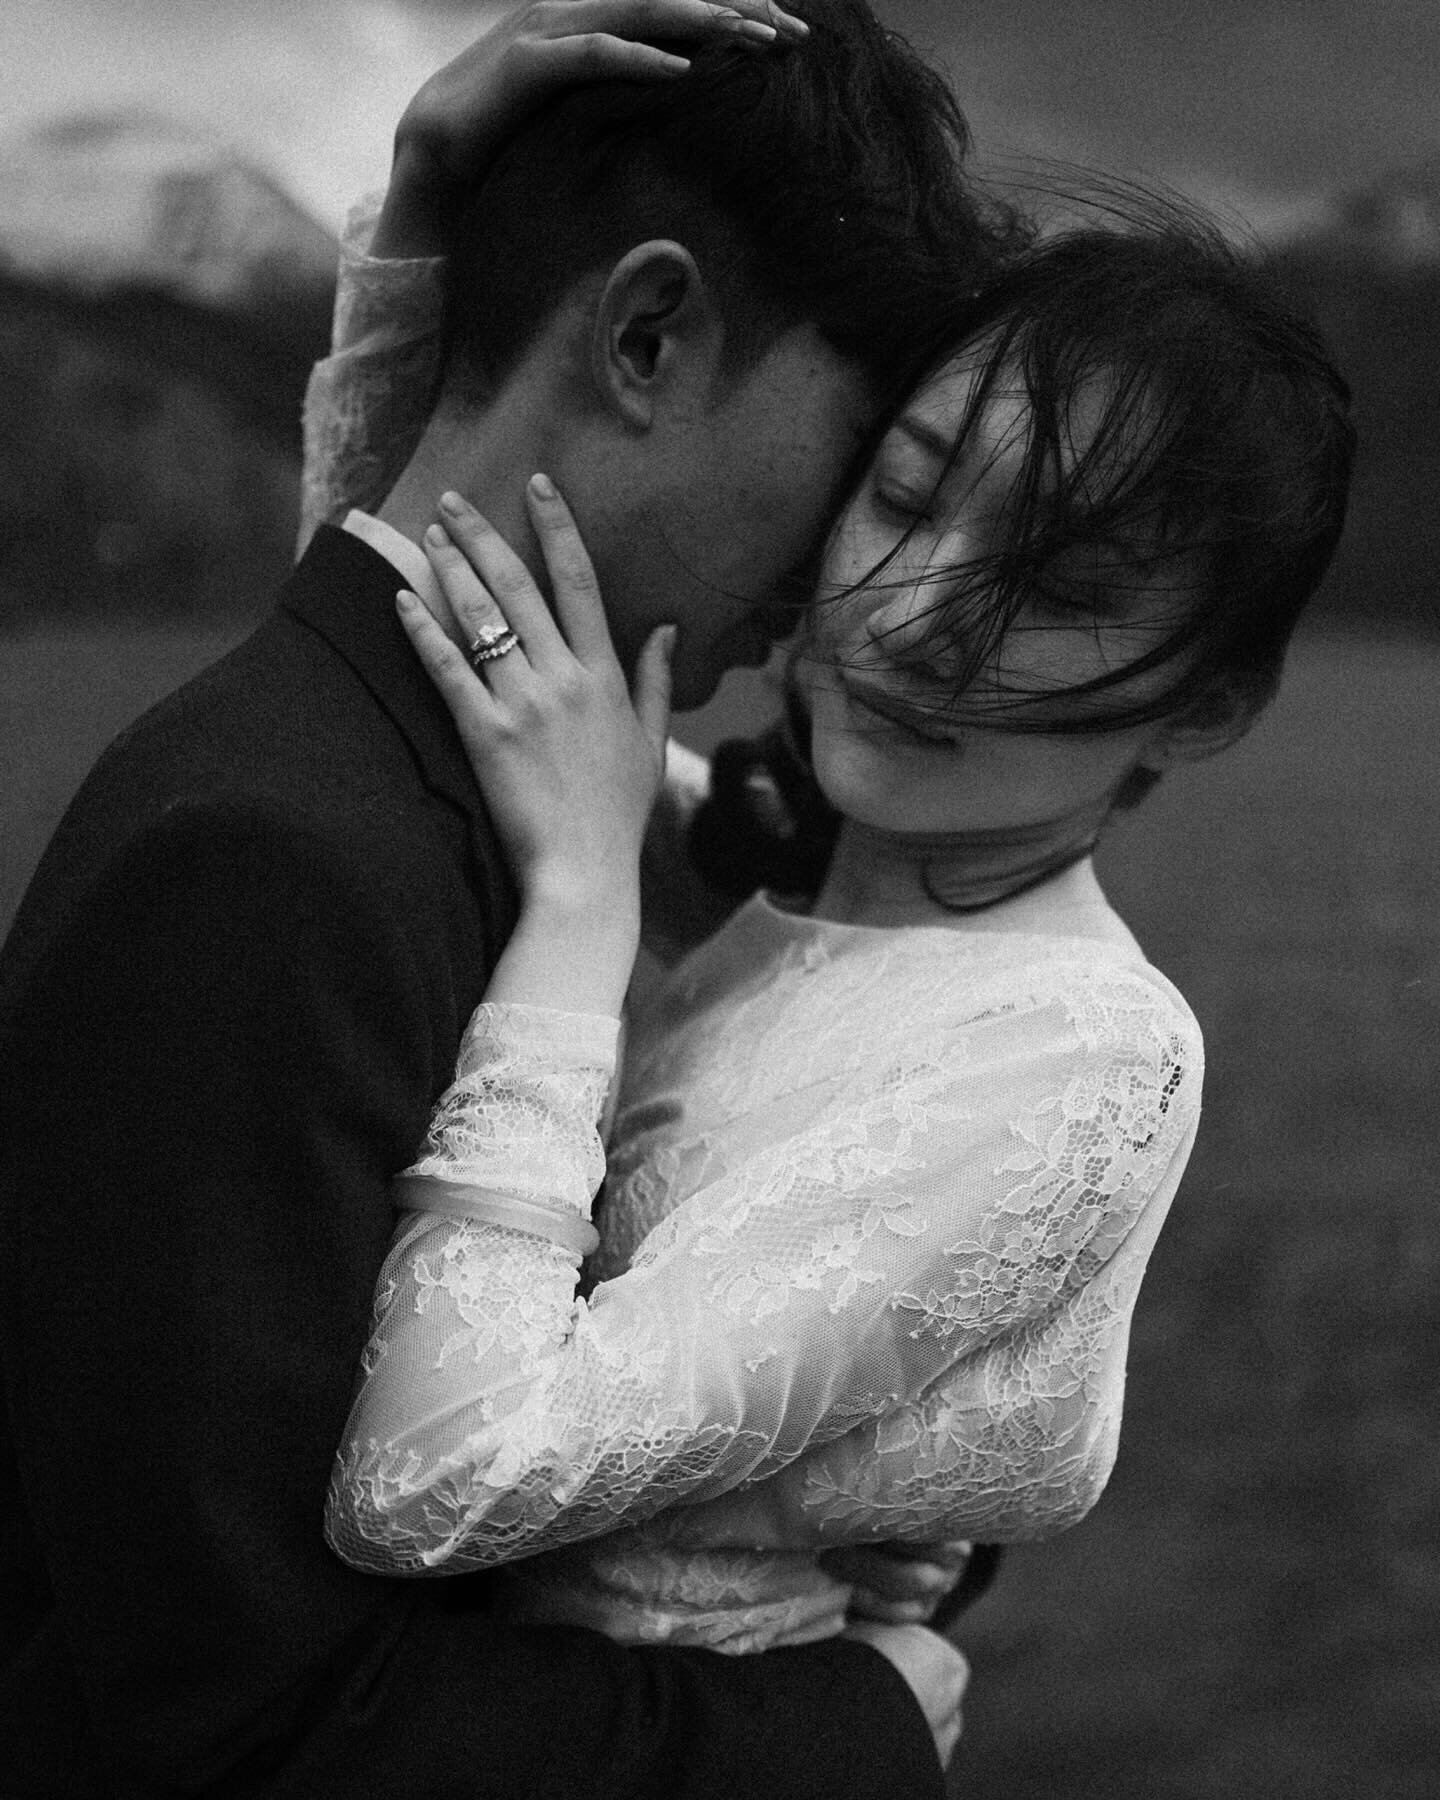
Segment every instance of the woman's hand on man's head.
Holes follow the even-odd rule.
[[[390,185],[370,250],[382,260],[443,255],[448,223],[458,199],[482,179],[504,141],[550,98],[569,87],[599,80],[669,80],[686,73],[690,64],[682,49],[718,39],[738,39],[759,48],[802,39],[809,27],[768,0],[730,0],[723,6],[707,0],[535,0],[512,8],[418,90],[399,121]]]

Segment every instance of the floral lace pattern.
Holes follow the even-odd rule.
[[[416,447],[434,403],[439,376],[444,264],[441,259],[377,260],[366,254],[379,214],[381,195],[368,195],[351,211],[342,240],[330,357],[315,365],[308,383],[303,416],[304,462],[299,543],[302,552],[319,523],[340,521],[349,509],[373,510],[393,486]]]
[[[455,1080],[438,1102],[419,1156],[407,1174],[478,1186],[519,1199],[567,1206],[588,1221],[593,1197],[605,1176],[605,1155],[597,1129],[614,1070],[619,1023],[615,1018],[515,1005],[500,1007],[481,1003],[472,1016],[460,1046]]]
[[[611,1149],[597,1287],[580,1300],[567,1259],[522,1234],[424,1216],[405,1226],[382,1276],[377,1331],[337,1470],[328,1528],[346,1559],[387,1572],[487,1567],[626,1527],[621,1534],[522,1569],[511,1602],[525,1615],[600,1622],[612,1635],[750,1649],[838,1626],[844,1591],[813,1560],[819,1546],[868,1538],[1033,1537],[1075,1521],[1102,1489],[1116,1449],[1129,1318],[1144,1266],[1194,1135],[1201,1073],[1199,1032],[1176,993],[1131,949],[1083,939],[828,927],[754,903],[674,971],[635,1028]],[[544,1050],[524,1009],[489,1008],[468,1039],[461,1080],[441,1104],[425,1157],[492,1186],[491,1159],[534,1134],[538,1169],[603,1089],[604,1052],[548,1014]]]

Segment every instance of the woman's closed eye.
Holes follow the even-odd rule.
[[[919,488],[900,487],[892,483],[878,484],[872,491],[872,505],[880,514],[909,528],[919,525],[933,523],[936,495],[933,487]]]

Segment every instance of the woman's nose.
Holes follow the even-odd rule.
[[[913,654],[933,625],[935,604],[939,597],[937,589],[921,582],[890,589],[872,597],[872,604],[865,621],[865,631],[868,641],[884,654],[891,657]]]

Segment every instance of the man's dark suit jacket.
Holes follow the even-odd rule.
[[[514,895],[455,735],[393,617],[396,571],[353,536],[323,530],[260,631],[121,737],[89,777],[42,864],[0,962],[0,1152],[7,1505],[0,1689],[0,1794],[78,1799],[205,1794],[444,1800],[485,1796],[933,1800],[942,1787],[924,1719],[890,1664],[847,1641],[738,1659],[697,1651],[625,1650],[590,1632],[505,1626],[487,1616],[478,1580],[386,1581],[344,1567],[322,1543],[323,1497],[393,1220],[386,1180],[411,1158],[514,915]]]

